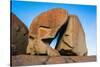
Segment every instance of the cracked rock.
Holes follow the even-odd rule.
[[[57,46],[56,45],[56,49],[60,52],[61,55],[72,56],[83,56],[87,55],[87,51],[85,38],[85,34],[81,24],[77,16],[75,15],[69,15],[68,21],[67,22],[67,26],[65,28],[65,32],[62,34],[60,35],[63,35],[61,39],[62,40],[58,39],[60,40]]]
[[[29,54],[29,53],[33,55],[36,54],[47,54],[49,56],[59,56],[60,55],[58,51],[57,50],[52,48],[51,46],[50,48],[50,44],[53,39],[55,36],[57,32],[60,28],[66,21],[68,19],[68,15],[66,10],[60,8],[56,8],[51,10],[50,10],[46,12],[44,12],[42,13],[33,20],[31,26],[30,24],[29,33],[29,41],[27,49],[27,53]]]

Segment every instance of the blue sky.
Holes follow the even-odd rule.
[[[50,9],[57,8],[63,8],[67,10],[68,10],[68,14],[74,14],[78,16],[81,23],[83,27],[85,34],[86,38],[86,42],[88,50],[88,55],[96,55],[96,44],[97,46],[96,42],[96,38],[97,40],[96,35],[96,31],[97,33],[96,28],[96,6],[90,5],[79,5],[69,4],[65,4],[49,3],[37,2],[33,2],[17,1],[12,1],[12,3],[11,12],[15,14],[17,16],[18,16],[19,19],[24,22],[25,25],[29,28],[30,25],[33,19],[41,13],[46,11]],[[58,39],[54,39],[51,45],[54,49],[55,44],[54,46],[55,43],[56,45],[56,40]]]

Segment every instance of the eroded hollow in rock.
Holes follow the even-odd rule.
[[[49,38],[47,39],[43,39],[41,40],[45,43],[49,43],[50,44],[54,38]]]
[[[57,42],[59,44],[57,44],[55,49],[56,49],[60,52],[61,56],[62,54],[68,56],[83,56],[87,54],[87,51],[85,38],[85,34],[81,24],[77,16],[75,15],[71,15],[68,17],[67,26],[65,27],[63,26],[60,30],[60,35]],[[64,29],[65,28],[67,29]]]
[[[55,47],[55,49],[56,49],[64,33],[68,24],[68,19],[65,24],[62,26],[61,27],[58,31],[55,37],[57,37],[58,35],[57,43]]]
[[[61,28],[57,31],[56,35],[52,41],[52,44],[50,44],[50,46],[56,49],[56,47],[57,47],[66,29],[67,23],[68,21],[65,22],[66,23],[61,26]],[[55,42],[54,44],[53,42]],[[51,46],[52,45],[52,46]]]
[[[53,46],[50,47],[53,47],[55,50],[59,44],[60,40],[61,40],[63,35],[64,35],[65,31],[66,31],[69,20],[70,19],[68,19],[65,24],[63,24],[56,34],[55,38],[51,41],[54,42],[55,41],[56,43],[49,44]],[[66,50],[62,49],[59,51],[60,55],[67,56],[77,56],[77,54],[70,50]],[[68,36],[67,34],[66,36]],[[54,40],[54,39],[55,39],[56,40]]]
[[[70,50],[66,50],[62,49],[58,52],[62,55],[65,56],[77,56],[77,54]]]
[[[48,54],[48,56],[59,56],[60,55],[58,51],[54,49],[51,48],[50,45],[55,36],[57,32],[60,28],[65,22],[68,18],[68,15],[67,10],[60,8],[57,8],[53,9],[46,11],[42,13],[33,20],[31,26],[30,24],[29,32],[29,36],[33,36],[29,38],[29,43],[28,44],[26,53],[31,53],[32,55],[37,54]],[[31,38],[34,37],[34,39]]]

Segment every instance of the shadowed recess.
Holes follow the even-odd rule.
[[[67,26],[68,20],[64,23],[66,24],[63,24],[56,34],[56,35],[50,44],[50,45],[52,48],[56,48],[58,45],[65,31]]]

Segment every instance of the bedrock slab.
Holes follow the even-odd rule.
[[[17,56],[12,56],[11,58],[11,62],[12,66],[27,66],[36,65],[40,65],[53,64],[60,64],[65,63],[63,64],[68,63],[74,63],[87,62],[95,62],[96,60],[96,56],[51,56],[53,57],[49,56],[38,56],[34,55],[36,56],[28,55],[15,55]]]

